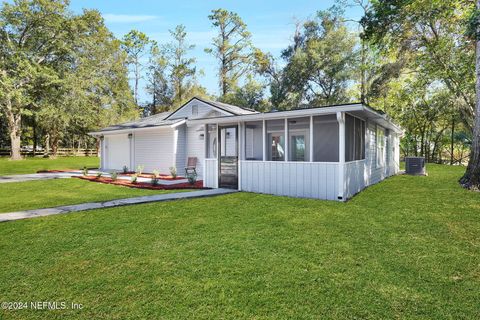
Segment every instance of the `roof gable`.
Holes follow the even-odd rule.
[[[210,117],[231,116],[258,113],[255,111],[251,110],[232,105],[227,104],[208,100],[196,97],[194,97],[187,102],[172,113],[166,118],[170,120],[175,119],[198,119]]]

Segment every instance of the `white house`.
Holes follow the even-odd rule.
[[[105,128],[91,134],[101,138],[101,170],[121,170],[125,165],[132,170],[141,164],[146,172],[157,170],[166,174],[173,165],[181,175],[188,158],[196,157],[198,178],[203,180],[204,186],[213,188],[224,187],[269,194],[344,201],[367,186],[378,182],[399,171],[399,140],[402,130],[385,115],[363,104],[349,104],[263,113],[231,105],[198,98],[193,98],[174,112],[158,114],[138,120]]]

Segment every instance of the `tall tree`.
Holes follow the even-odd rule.
[[[350,101],[347,92],[349,84],[355,77],[355,69],[357,53],[355,49],[356,45],[356,38],[348,29],[343,18],[343,10],[338,7],[333,7],[328,10],[318,12],[315,18],[304,23],[302,33],[296,36],[296,41],[281,54],[287,62],[285,69],[286,75],[289,80],[294,91],[301,93],[303,99],[310,104],[316,105],[340,103]]]
[[[195,45],[191,45],[186,42],[186,38],[187,34],[184,25],[178,25],[174,30],[170,30],[170,33],[173,38],[173,41],[169,43],[166,47],[167,56],[169,60],[170,76],[174,93],[173,101],[175,105],[179,105],[184,100],[195,81],[196,67],[195,68],[196,59],[189,56],[189,52],[195,48]]]
[[[147,83],[146,90],[150,93],[152,98],[151,102],[148,106],[148,114],[154,114],[160,112],[169,110],[171,107],[173,98],[173,94],[167,74],[168,62],[167,58],[164,53],[157,44],[153,44],[151,49],[147,71]]]
[[[133,67],[134,81],[134,99],[136,104],[138,105],[138,92],[139,82],[142,77],[142,73],[143,67],[142,62],[142,58],[148,53],[151,42],[145,33],[136,30],[132,30],[123,37],[122,45],[128,56],[128,63]]]
[[[362,21],[365,27],[365,36],[381,47],[396,50],[399,56],[408,56],[408,69],[428,75],[442,85],[446,87],[455,98],[455,108],[459,114],[464,126],[475,133],[477,121],[474,117],[478,103],[475,94],[475,65],[475,47],[478,37],[474,37],[474,41],[468,38],[468,19],[471,13],[475,11],[475,2],[471,0],[449,0],[439,1],[401,0],[393,1],[379,0],[372,3],[372,10],[366,14]],[[461,180],[462,185],[478,187],[480,180],[477,174],[480,170],[478,160],[475,154],[478,144],[473,143],[470,162],[465,175]],[[477,34],[478,23],[474,23],[474,33]]]
[[[218,28],[218,34],[213,40],[212,44],[213,48],[208,48],[204,50],[219,60],[219,86],[221,94],[221,98],[225,98],[227,94],[233,91],[237,85],[239,80],[252,66],[254,54],[251,43],[251,33],[247,30],[247,26],[237,14],[223,9],[215,9],[209,17],[214,27]]]
[[[63,1],[19,0],[12,3],[4,3],[0,13],[0,38],[2,45],[0,49],[0,107],[6,116],[11,144],[11,158],[15,160],[21,159],[20,150],[22,116],[30,113],[38,106],[31,91],[36,87],[45,87],[54,82],[57,77],[54,70],[55,65],[67,59],[74,36],[68,20],[70,15],[67,10],[67,2]]]
[[[475,61],[476,80],[475,87],[476,92],[475,99],[475,106],[473,126],[473,137],[469,162],[465,174],[460,180],[461,184],[468,188],[480,189],[480,0],[476,0],[476,10],[474,10],[470,19],[470,34],[473,38],[475,45],[476,54]]]

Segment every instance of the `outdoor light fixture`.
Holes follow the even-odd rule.
[[[130,140],[133,136],[133,134],[131,133],[130,134],[129,132],[128,137]]]

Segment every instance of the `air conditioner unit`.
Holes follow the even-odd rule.
[[[423,157],[405,157],[405,168],[406,174],[415,175],[426,175],[425,162],[425,158]]]

